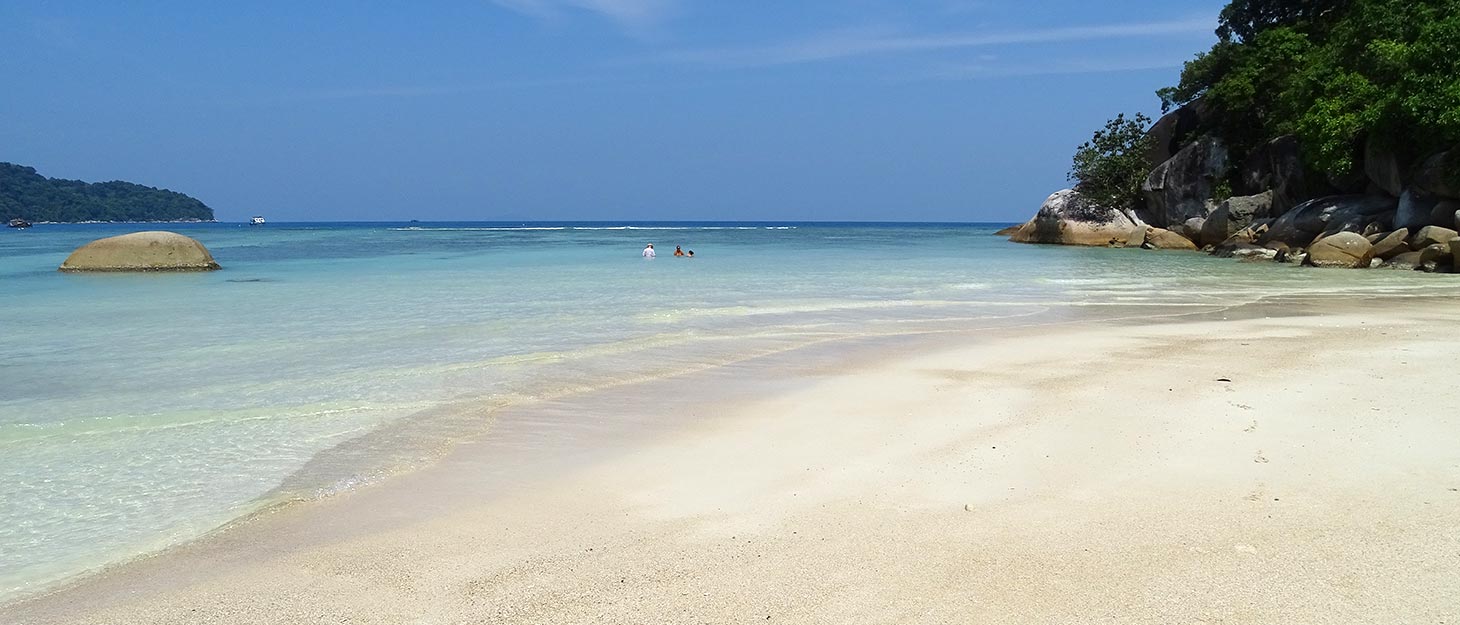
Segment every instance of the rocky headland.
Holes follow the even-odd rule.
[[[1203,250],[1220,256],[1297,263],[1318,267],[1384,267],[1454,272],[1460,226],[1460,66],[1455,33],[1460,32],[1460,0],[1231,0],[1219,15],[1216,44],[1185,63],[1176,85],[1156,91],[1165,114],[1157,120],[1119,115],[1076,150],[1070,174],[1074,187],[1051,195],[1031,221],[1008,232],[1016,242]]]
[[[1305,168],[1298,139],[1291,136],[1279,137],[1238,163],[1230,164],[1222,140],[1197,133],[1204,110],[1199,102],[1166,114],[1147,131],[1149,172],[1141,186],[1140,201],[1123,208],[1103,207],[1075,187],[1052,193],[1029,222],[1005,231],[1014,242],[1155,249],[1200,250],[1222,257],[1297,263],[1318,267],[1414,269],[1437,272],[1453,272],[1460,243],[1460,188],[1449,180],[1451,159],[1460,159],[1460,147],[1426,156],[1417,167],[1407,168],[1374,141],[1365,146],[1360,177],[1340,181]]]

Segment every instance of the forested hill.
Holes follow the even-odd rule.
[[[120,181],[96,183],[48,178],[37,173],[33,168],[0,161],[0,222],[18,218],[34,222],[125,221],[182,221],[195,220],[210,221],[214,219],[213,211],[201,201],[181,193]]]

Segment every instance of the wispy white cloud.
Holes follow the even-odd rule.
[[[650,29],[666,19],[675,8],[676,0],[490,0],[495,4],[520,13],[543,19],[552,19],[567,11],[579,10],[595,13],[612,20],[628,30],[639,31]]]
[[[995,59],[979,59],[981,61],[962,65],[952,65],[933,69],[915,77],[925,79],[958,80],[1035,76],[1112,73],[1181,68],[1183,63],[1178,60],[1164,59],[1087,59],[1054,61],[1043,63],[1021,64],[995,63]]]
[[[390,85],[313,89],[280,89],[268,97],[258,99],[232,98],[236,101],[246,101],[261,104],[273,104],[318,101],[444,97],[465,96],[494,92],[556,87],[606,82],[608,78],[601,76],[587,77],[571,77],[450,85]]]
[[[1214,26],[1210,18],[1128,24],[1078,26],[972,33],[938,34],[898,34],[880,30],[847,30],[831,32],[803,39],[758,46],[680,50],[666,53],[663,58],[674,62],[735,67],[753,67],[820,62],[867,56],[1018,44],[1047,43],[1105,39],[1122,39],[1211,32]]]

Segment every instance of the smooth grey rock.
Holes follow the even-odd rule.
[[[1360,268],[1368,268],[1373,257],[1373,246],[1363,236],[1353,232],[1340,232],[1319,239],[1310,246],[1305,261],[1306,265],[1318,267]]]
[[[1223,241],[1249,225],[1256,219],[1267,218],[1272,207],[1274,195],[1270,190],[1257,195],[1232,197],[1221,203],[1204,221],[1199,240],[1204,244],[1214,245]]]
[[[1242,195],[1256,195],[1266,191],[1272,191],[1272,214],[1277,215],[1319,192],[1311,190],[1301,158],[1299,143],[1295,136],[1287,135],[1273,140],[1257,148],[1245,160],[1238,171],[1237,191]]]
[[[1416,229],[1435,224],[1432,213],[1439,203],[1438,197],[1428,196],[1411,188],[1405,190],[1400,196],[1393,222],[1393,228],[1401,228]]]
[[[1151,225],[1166,228],[1181,224],[1194,217],[1206,217],[1210,210],[1207,203],[1212,197],[1214,187],[1227,170],[1227,150],[1220,141],[1210,138],[1203,138],[1186,146],[1153,170],[1143,183],[1142,190]]]
[[[1205,226],[1205,218],[1195,217],[1187,220],[1180,228],[1175,229],[1175,231],[1198,245],[1202,245],[1202,231]]]
[[[1146,157],[1149,168],[1153,169],[1170,159],[1183,147],[1200,126],[1202,118],[1208,113],[1208,107],[1199,99],[1162,116],[1147,132],[1150,142]]]
[[[1263,244],[1272,241],[1280,241],[1295,247],[1306,247],[1317,238],[1343,232],[1358,232],[1372,222],[1389,223],[1397,204],[1397,199],[1378,196],[1356,195],[1343,195],[1313,199],[1294,207],[1276,219],[1268,230],[1257,242]]]
[[[1057,244],[1069,245],[1119,247],[1130,245],[1133,240],[1137,247],[1144,242],[1146,227],[1137,224],[1122,211],[1099,206],[1072,189],[1065,189],[1050,195],[1033,218],[1016,230],[1009,240],[1020,243]]]

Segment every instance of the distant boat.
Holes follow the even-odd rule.
[[[23,219],[16,218],[9,221],[7,226],[11,228],[28,228],[32,226],[31,223]]]
[[[260,216],[253,216],[250,221],[250,225],[263,225],[266,223],[264,217]]]

